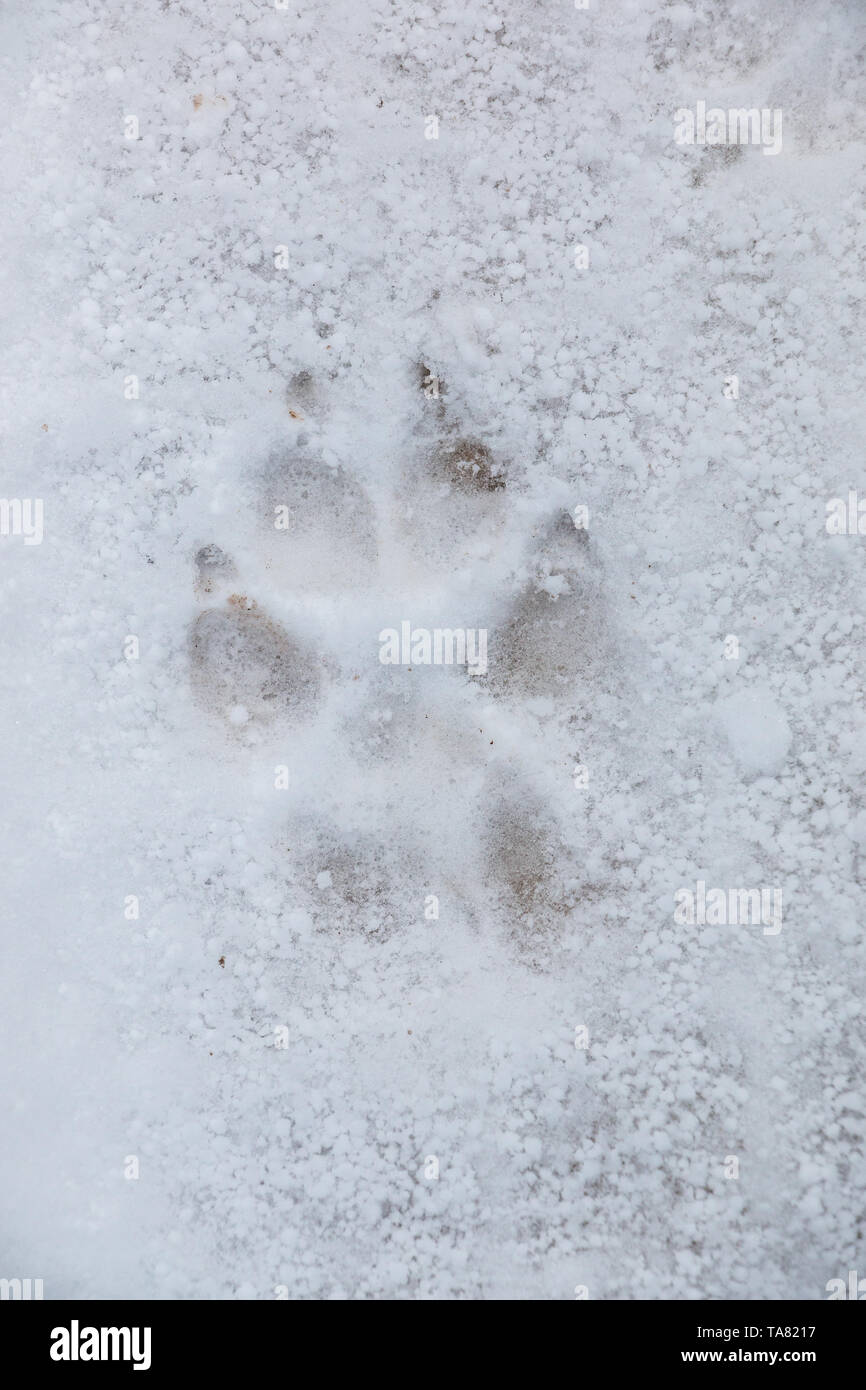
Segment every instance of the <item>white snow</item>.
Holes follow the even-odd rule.
[[[828,1281],[865,1268],[862,996],[866,746],[862,654],[865,537],[825,533],[826,501],[865,490],[863,361],[866,14],[857,0],[797,3],[536,0],[269,4],[265,1],[11,4],[0,22],[4,219],[1,497],[44,500],[44,540],[0,534],[3,843],[1,1277],[43,1277],[46,1297],[442,1299],[634,1299],[823,1299]],[[378,632],[401,624],[488,631],[489,676],[453,667],[380,665]],[[783,110],[783,150],[675,144],[674,111],[697,104]],[[696,885],[782,891],[782,929],[674,923],[675,892]]]
[[[780,703],[765,691],[756,691],[748,688],[720,701],[718,711],[721,724],[736,759],[745,772],[775,774],[781,771],[791,744],[791,730]]]

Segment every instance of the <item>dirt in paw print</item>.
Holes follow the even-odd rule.
[[[443,441],[435,451],[432,460],[433,471],[462,492],[471,493],[493,492],[505,488],[506,482],[504,469],[484,443],[477,439],[468,438]]]
[[[490,811],[485,838],[491,881],[500,883],[518,920],[548,918],[557,897],[555,882],[558,846],[555,827],[539,798],[524,786],[513,785],[500,789],[491,786]]]
[[[536,537],[536,553],[529,565],[530,573],[515,599],[510,600],[501,620],[496,644],[491,649],[491,684],[497,692],[513,695],[574,697],[575,693],[598,679],[611,659],[608,617],[599,566],[585,530],[577,529],[570,514],[564,511]]]
[[[267,726],[277,720],[302,721],[313,713],[323,680],[322,661],[304,643],[292,639],[282,626],[260,609],[255,601],[239,593],[231,593],[220,607],[208,608],[193,621],[189,635],[189,652],[193,693],[202,707],[237,729],[248,725]]]
[[[417,372],[421,381],[435,381],[437,395],[431,398],[429,385],[415,394],[415,430],[404,442],[393,498],[392,533],[399,537],[406,555],[407,573],[415,580],[440,582],[442,577],[462,572],[467,577],[495,553],[508,520],[507,495],[509,465],[497,444],[471,423],[470,413],[461,406],[442,378],[423,365]]]

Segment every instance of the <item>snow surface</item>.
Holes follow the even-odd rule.
[[[356,3],[72,0],[45,8],[11,0],[2,19],[4,497],[45,499],[44,543],[0,536],[4,811],[2,1277],[44,1277],[46,1297],[482,1299],[824,1298],[827,1281],[865,1268],[861,850],[866,836],[862,639],[865,537],[825,533],[825,503],[866,485],[863,463],[865,12],[861,3],[634,0]],[[490,672],[379,664],[379,632],[401,624],[488,629]],[[676,145],[673,112],[697,103],[782,109],[784,150]],[[674,893],[696,885],[782,888],[783,928],[674,924]]]

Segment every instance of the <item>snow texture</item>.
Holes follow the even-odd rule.
[[[866,1268],[864,1237],[863,947],[865,535],[827,533],[826,504],[865,486],[863,370],[866,9],[858,2],[659,0],[474,0],[269,3],[79,0],[42,7],[11,0],[2,20],[5,347],[0,385],[4,499],[43,499],[44,539],[1,535],[4,908],[0,1277],[43,1277],[46,1298],[251,1299],[824,1299],[827,1281]],[[782,111],[783,149],[676,142],[675,111],[698,105]],[[697,885],[782,891],[782,928],[674,922],[675,893]],[[490,669],[380,662],[381,631],[486,629]]]

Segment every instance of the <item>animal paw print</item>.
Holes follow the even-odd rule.
[[[234,589],[235,565],[215,544],[202,547],[196,555],[196,592],[211,600],[227,587],[222,604],[207,607],[192,623],[188,639],[193,695],[210,714],[221,715],[235,730],[250,723],[267,726],[280,718],[289,722],[306,718],[315,708],[322,684],[322,663],[303,641],[290,636],[283,626],[261,609],[255,600]]]
[[[334,383],[302,372],[289,383],[287,442],[265,448],[249,475],[248,512],[237,560],[209,541],[195,555],[194,589],[201,608],[190,625],[188,647],[195,702],[241,748],[280,739],[288,755],[314,724],[318,735],[303,755],[317,760],[316,814],[288,815],[284,838],[293,892],[303,895],[322,929],[362,930],[374,940],[392,934],[437,890],[482,931],[492,916],[532,955],[592,894],[575,861],[580,848],[519,736],[527,712],[568,710],[600,681],[613,656],[602,579],[589,540],[565,510],[527,526],[518,505],[524,478],[517,461],[467,422],[430,368],[421,367],[402,413],[406,428],[377,477],[365,477],[354,465],[346,419],[334,404]],[[407,616],[455,627],[470,602],[476,626],[489,627],[489,671],[480,675],[458,666],[382,665],[378,632]],[[484,732],[485,710],[499,711],[511,731],[502,748]]]

